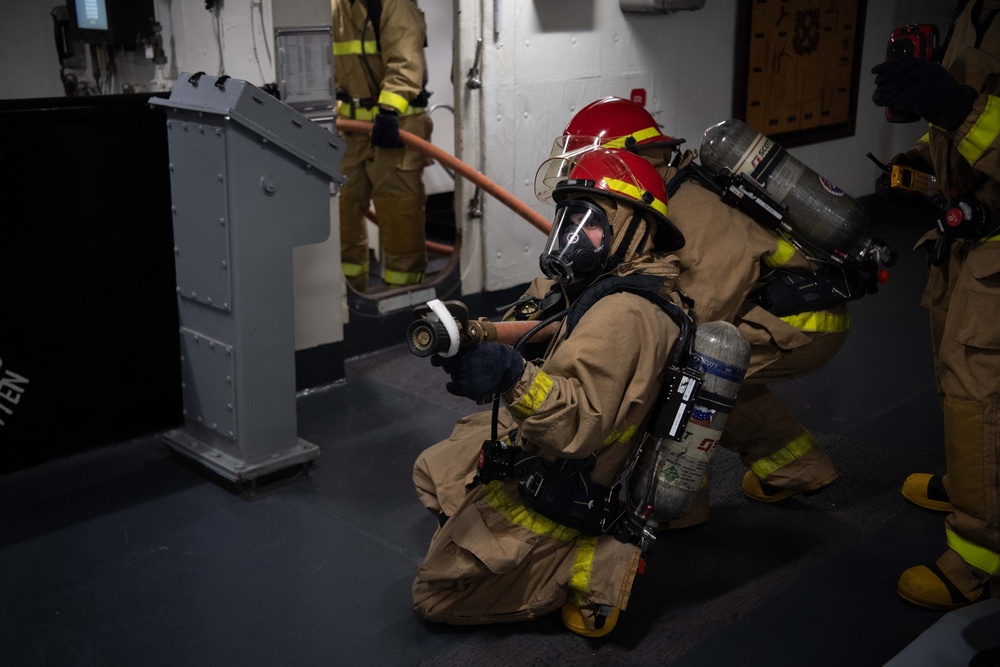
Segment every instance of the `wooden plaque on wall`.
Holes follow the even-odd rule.
[[[786,147],[854,135],[866,0],[740,0],[737,37],[734,102],[734,116]]]

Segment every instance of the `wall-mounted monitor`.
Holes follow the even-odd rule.
[[[109,17],[107,0],[67,0],[70,22],[77,28],[81,41],[88,43],[113,44],[111,21]]]

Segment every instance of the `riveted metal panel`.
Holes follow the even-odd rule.
[[[235,441],[237,437],[236,427],[235,358],[233,346],[210,338],[199,332],[181,327],[181,356],[184,415],[186,420],[196,423],[227,439]]]
[[[175,117],[167,122],[171,159],[170,168],[177,290],[181,297],[228,312],[232,307],[231,267],[226,171],[226,131],[224,127],[179,119]]]

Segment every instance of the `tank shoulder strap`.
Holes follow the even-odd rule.
[[[609,277],[599,281],[584,291],[571,306],[566,317],[566,339],[570,336],[575,327],[588,310],[602,298],[611,294],[625,292],[638,295],[661,307],[680,329],[680,334],[671,354],[672,362],[677,364],[690,353],[695,326],[692,319],[678,305],[658,291],[665,281],[665,277],[642,274],[634,274],[626,276]]]
[[[380,54],[382,51],[381,49],[380,36],[382,5],[381,0],[366,0],[366,5],[369,17],[372,22],[372,25],[375,36],[376,45]]]

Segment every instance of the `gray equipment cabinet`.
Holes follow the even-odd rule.
[[[347,180],[338,171],[345,144],[335,135],[253,85],[235,78],[183,73],[167,99],[152,98],[149,103],[166,107],[181,352],[184,428],[166,433],[166,444],[234,482],[255,481],[258,477],[318,458],[319,448],[297,437],[292,259],[292,247],[321,242],[329,238],[331,182],[338,186]]]

